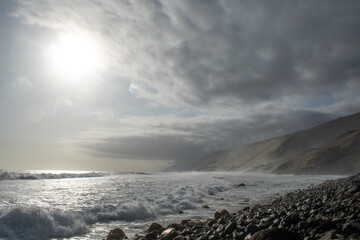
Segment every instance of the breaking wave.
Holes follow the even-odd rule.
[[[30,180],[51,179],[76,178],[96,177],[100,177],[106,175],[106,173],[102,172],[78,172],[68,171],[66,172],[58,171],[10,171],[0,170],[0,181],[3,180]]]
[[[58,239],[67,239],[75,237],[79,239],[100,239],[106,235],[111,227],[120,225],[129,227],[126,232],[128,236],[132,236],[152,222],[157,221],[171,222],[175,219],[197,217],[206,219],[214,210],[226,208],[230,211],[237,211],[240,206],[258,203],[271,200],[275,193],[284,193],[290,190],[302,188],[330,177],[255,175],[250,175],[235,173],[172,173],[147,174],[121,173],[83,172],[26,171],[0,171],[1,180],[78,178],[66,180],[52,181],[0,181],[0,239],[20,240],[25,239],[33,240]],[[235,187],[239,182],[246,183],[245,187]],[[211,208],[202,208],[206,205]]]
[[[54,238],[60,238],[69,237],[86,233],[88,229],[88,225],[86,219],[75,213],[70,213],[54,212],[50,213],[37,208],[25,209],[17,208],[0,217],[0,237],[8,239],[26,239],[33,240],[37,239],[42,240]]]
[[[171,213],[171,209],[163,210],[159,205],[155,204],[135,202],[136,203],[130,203],[117,207],[111,205],[94,208],[84,212],[64,212],[59,210],[53,211],[45,210],[39,207],[27,208],[16,208],[11,210],[0,217],[0,238],[18,240],[16,239],[43,240],[57,238],[68,238],[81,235],[87,233],[91,226],[98,222],[123,221],[130,221],[151,219],[163,214]],[[171,206],[171,208],[176,208],[176,206]]]
[[[17,240],[23,239],[36,240],[34,239],[42,240],[58,238],[69,238],[86,234],[95,223],[118,221],[125,221],[132,222],[140,220],[153,220],[157,219],[161,216],[172,214],[177,214],[177,210],[190,210],[198,208],[203,203],[203,199],[215,193],[225,191],[226,188],[219,186],[203,186],[199,187],[193,186],[179,186],[166,193],[144,196],[131,200],[132,196],[128,196],[127,200],[120,203],[101,203],[93,204],[81,209],[54,209],[50,207],[31,206],[15,207],[11,209],[0,212],[0,238]]]
[[[17,239],[42,240],[57,238],[69,238],[87,233],[91,225],[97,222],[104,222],[121,220],[125,221],[140,220],[156,217],[160,212],[154,207],[139,203],[124,205],[118,209],[114,208],[92,209],[87,212],[63,212],[59,210],[55,211],[48,211],[38,207],[28,208],[16,208],[12,210],[0,217],[0,238],[3,238],[17,240]]]

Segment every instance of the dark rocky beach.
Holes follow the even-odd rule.
[[[162,226],[157,223],[152,223],[146,231],[138,234],[133,239],[141,239],[148,240],[155,239],[168,240],[197,239],[201,240],[232,239],[270,240],[274,239],[281,240],[304,239],[308,240],[319,239],[323,240],[336,239],[360,239],[360,173],[353,176],[336,180],[331,180],[319,185],[302,190],[298,190],[287,194],[269,203],[244,208],[235,213],[230,213],[226,210],[217,211],[212,218],[205,221],[192,221],[191,219],[185,220],[179,223],[173,223],[166,226]],[[110,231],[105,240],[127,239],[126,234],[119,227]]]

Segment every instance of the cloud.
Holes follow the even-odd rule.
[[[97,156],[121,159],[150,160],[163,160],[167,161],[174,160],[183,161],[188,159],[192,159],[196,156],[202,156],[201,148],[191,142],[186,140],[180,136],[162,135],[154,135],[152,136],[136,136],[116,137],[105,139],[101,142],[88,146],[90,151]]]
[[[228,1],[110,1],[88,1],[86,5],[67,1],[58,2],[46,0],[37,1],[20,1],[21,6],[15,15],[24,18],[29,23],[60,29],[78,26],[88,29],[100,37],[110,52],[112,60],[118,71],[133,80],[133,86],[143,85],[152,91],[137,91],[139,96],[165,105],[178,106],[234,106],[240,104],[255,104],[276,99],[285,100],[290,96],[297,97],[300,105],[317,98],[325,96],[335,99],[337,91],[346,91],[351,83],[359,81],[360,50],[358,50],[360,19],[359,13],[360,5],[359,1],[348,1],[344,3],[333,1],[300,2],[276,1],[267,2],[263,1],[250,2]]]
[[[102,46],[107,55],[106,63],[113,74],[128,83],[103,85],[98,89],[109,89],[95,98],[97,103],[101,97],[108,106],[101,105],[98,109],[113,109],[109,111],[92,111],[99,121],[125,115],[116,109],[120,102],[113,103],[117,93],[128,98],[121,101],[132,107],[134,96],[145,100],[144,107],[135,111],[138,117],[121,117],[116,124],[107,122],[106,128],[96,126],[83,132],[73,141],[90,155],[119,159],[140,159],[184,161],[194,159],[213,151],[231,149],[240,145],[307,128],[341,115],[349,114],[360,110],[360,31],[360,2],[356,0],[343,1],[275,1],[157,0],[147,1],[89,0],[84,4],[70,0],[58,1],[46,0],[18,1],[18,9],[12,14],[26,23],[62,32],[87,30]],[[71,107],[74,103],[68,96],[57,99],[55,105]],[[163,108],[148,108],[158,105]]]
[[[119,119],[118,127],[106,129],[94,129],[85,133],[76,140],[75,145],[79,146],[89,154],[98,157],[104,157],[116,159],[149,160],[156,160],[185,162],[195,160],[205,155],[216,151],[233,149],[241,145],[266,139],[278,135],[282,135],[295,131],[300,128],[307,128],[331,119],[335,116],[331,115],[314,112],[302,111],[284,112],[274,115],[270,111],[247,118],[235,117],[221,117],[213,115],[194,117],[164,116],[160,117],[131,117]]]

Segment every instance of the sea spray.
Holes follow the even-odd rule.
[[[276,196],[276,193],[281,193],[308,186],[336,176],[298,176],[286,175],[280,176],[256,174],[230,173],[172,173],[144,174],[124,173],[118,174],[106,173],[101,176],[77,177],[73,178],[69,177],[54,179],[17,179],[0,181],[0,238],[21,239],[71,238],[75,236],[79,239],[100,239],[112,228],[118,226],[126,229],[127,235],[131,236],[155,221],[165,224],[179,219],[195,217],[205,219],[213,215],[215,210],[225,208],[230,211],[234,211],[244,206],[266,201]],[[37,171],[38,176],[43,176],[46,172]],[[235,187],[240,183],[245,183],[245,187]],[[210,208],[203,208],[204,204]],[[65,172],[60,176],[66,176]]]

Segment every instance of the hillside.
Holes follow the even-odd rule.
[[[359,172],[360,168],[360,130],[352,130],[326,143],[322,147],[306,150],[301,152],[291,159],[291,161],[286,161],[275,169],[275,172],[283,173],[285,172],[301,174],[349,174]]]
[[[360,143],[360,112],[352,115],[336,119],[309,129],[259,142],[243,146],[228,152],[221,152],[221,154],[212,154],[201,159],[193,164],[192,169],[202,171],[212,171],[216,170],[223,171],[248,171],[278,173],[313,174],[352,174],[360,171],[360,159],[359,155]]]

